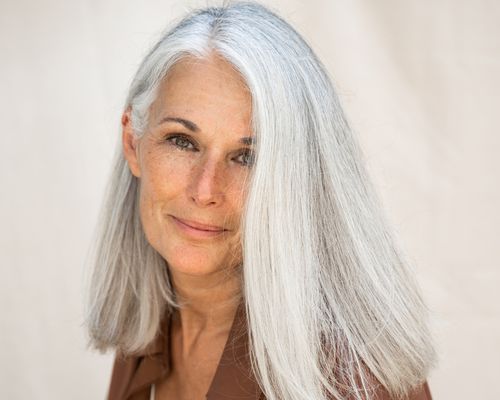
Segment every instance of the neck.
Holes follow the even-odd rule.
[[[241,298],[241,280],[237,271],[222,270],[208,276],[196,276],[170,271],[171,281],[178,300],[181,304],[181,308],[173,315],[173,324],[182,332],[182,336],[186,338],[198,337],[202,333],[217,333],[229,331],[237,308]]]

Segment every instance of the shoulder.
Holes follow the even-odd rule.
[[[110,400],[120,399],[124,398],[130,382],[137,369],[139,362],[139,357],[132,357],[134,356],[127,357],[119,354],[115,354],[111,375],[111,379],[108,390],[107,399]]]
[[[405,400],[432,400],[432,398],[427,380],[425,382],[413,390]],[[385,389],[382,389],[376,393],[375,400],[393,400]]]
[[[429,386],[427,381],[424,382],[424,383],[415,390],[412,393],[409,398],[409,400],[432,400],[432,396],[431,395]]]

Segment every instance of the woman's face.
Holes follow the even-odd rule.
[[[174,66],[163,81],[157,98],[150,109],[149,124],[145,134],[139,139],[134,139],[128,111],[122,117],[124,153],[131,171],[140,181],[140,212],[143,228],[148,241],[167,261],[172,274],[203,275],[213,274],[227,268],[232,268],[241,262],[241,251],[239,231],[239,222],[246,193],[246,182],[252,164],[251,97],[241,77],[223,60],[213,56],[207,60],[184,59]]]

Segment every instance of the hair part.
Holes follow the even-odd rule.
[[[134,133],[140,137],[147,128],[149,109],[156,97],[160,83],[174,64],[185,57],[205,58],[214,53],[224,58],[241,74],[252,96],[252,125],[256,139],[256,157],[248,183],[249,189],[242,218],[242,294],[246,307],[252,367],[267,399],[320,400],[331,398],[372,399],[379,383],[395,398],[403,398],[424,381],[437,360],[427,322],[428,314],[410,264],[393,234],[364,165],[363,156],[345,116],[326,70],[302,37],[285,21],[264,6],[251,2],[236,2],[193,11],[165,33],[144,59],[133,79],[125,105],[131,111]],[[90,346],[102,352],[113,348],[128,355],[142,350],[155,338],[164,315],[181,306],[173,291],[166,262],[145,239],[138,211],[138,180],[130,173],[121,149],[117,146],[112,173],[100,217],[92,260],[93,271],[88,290],[86,320]]]

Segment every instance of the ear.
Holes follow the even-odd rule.
[[[130,170],[133,175],[138,178],[140,177],[140,167],[138,157],[138,138],[135,136],[132,128],[131,113],[130,106],[123,114],[121,119],[122,129],[122,141],[124,156],[127,161]]]

